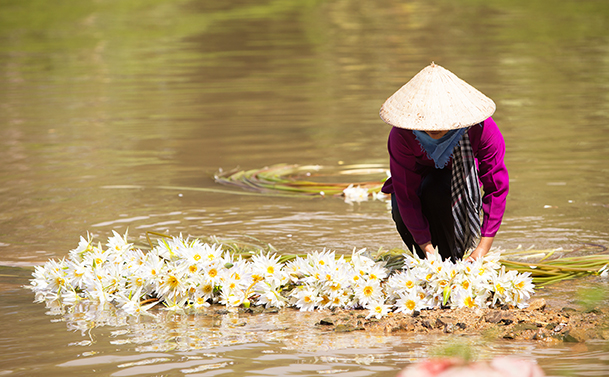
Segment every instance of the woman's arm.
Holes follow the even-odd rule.
[[[495,237],[483,237],[482,236],[478,245],[466,260],[467,261],[472,261],[484,256],[488,253],[492,245],[494,238]]]

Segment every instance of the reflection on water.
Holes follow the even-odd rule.
[[[265,197],[201,191],[159,189],[164,186],[218,189],[212,175],[219,169],[254,169],[279,163],[310,164],[387,164],[387,127],[377,116],[384,100],[433,59],[493,98],[499,107],[494,117],[506,138],[511,187],[505,221],[495,242],[498,247],[574,248],[586,243],[608,245],[609,125],[609,48],[609,3],[596,1],[483,2],[472,0],[363,1],[271,0],[260,2],[179,0],[46,2],[23,0],[0,5],[0,265],[25,266],[64,256],[78,237],[89,231],[104,239],[115,229],[137,237],[149,230],[196,236],[253,237],[290,254],[328,247],[347,254],[353,247],[390,248],[402,245],[385,205],[377,201],[348,205],[341,200]],[[237,327],[204,316],[167,322],[204,339],[203,327],[228,330],[236,343],[211,344],[208,350],[159,349],[151,353],[140,348],[154,343],[137,343],[134,329],[146,323],[93,328],[89,333],[66,331],[65,324],[53,322],[19,285],[27,282],[28,271],[1,271],[0,374],[11,370],[13,375],[117,375],[289,375],[388,375],[425,354],[435,339],[332,334],[284,329],[280,315],[248,318],[247,326]],[[502,343],[481,344],[490,353],[512,353],[535,358],[550,374],[607,375],[605,344],[575,346]],[[573,283],[548,289],[544,295],[569,297]],[[169,343],[185,344],[181,337]]]

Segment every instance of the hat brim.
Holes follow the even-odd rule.
[[[385,101],[380,110],[379,114],[382,120],[390,125],[401,128],[425,131],[441,131],[457,129],[471,126],[479,123],[492,116],[496,109],[495,103],[482,93],[441,66],[432,63],[421,71]]]

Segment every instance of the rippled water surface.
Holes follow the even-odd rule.
[[[114,229],[142,243],[146,231],[231,238],[252,237],[288,253],[303,253],[327,247],[346,254],[354,247],[389,248],[402,246],[385,204],[377,200],[350,205],[337,198],[292,198],[248,195],[215,183],[212,175],[221,169],[254,169],[280,163],[334,167],[359,164],[387,165],[386,140],[389,129],[377,116],[383,101],[432,60],[444,66],[494,99],[498,106],[494,117],[506,139],[511,188],[505,220],[494,245],[507,249],[523,247],[574,249],[588,244],[609,245],[609,5],[601,1],[425,1],[365,0],[191,1],[168,0],[52,1],[21,0],[0,2],[0,266],[0,375],[173,375],[204,376],[229,375],[272,376],[297,375],[386,376],[429,354],[432,346],[448,338],[329,333],[313,326],[307,314],[293,312],[244,317],[214,314],[112,323],[106,318],[67,318],[33,302],[32,293],[21,288],[32,272],[27,267],[66,255],[88,231],[103,241]],[[607,343],[593,342],[575,346],[470,340],[483,356],[514,354],[539,361],[549,375],[599,376],[609,374]],[[579,283],[552,287],[538,295],[569,302]]]

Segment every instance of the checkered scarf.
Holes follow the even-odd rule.
[[[475,161],[473,152],[467,131],[465,132],[460,142],[454,149],[452,168],[451,190],[452,204],[452,212],[454,220],[456,256],[461,259],[467,249],[475,247],[476,240],[480,235],[481,220],[480,215],[482,204],[481,197],[481,193]]]

